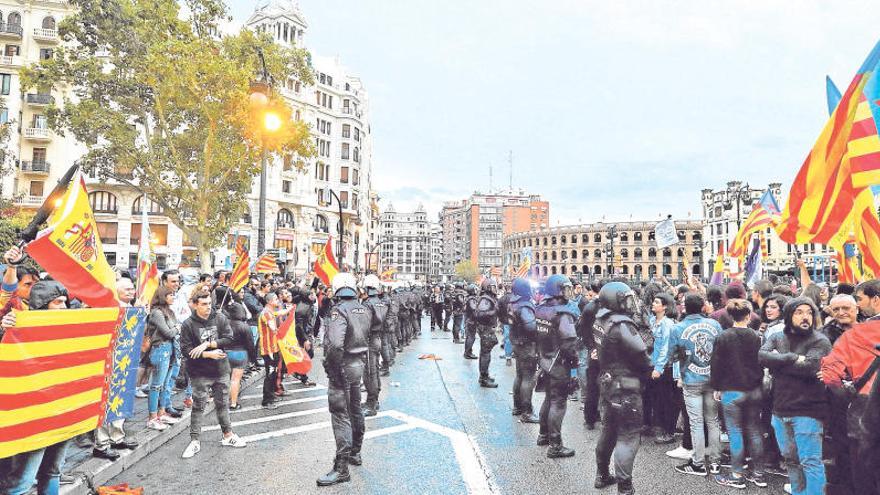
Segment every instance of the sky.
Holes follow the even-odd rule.
[[[299,0],[299,5],[309,25],[306,46],[317,55],[336,56],[363,80],[370,95],[374,180],[384,210],[390,202],[400,212],[422,204],[434,215],[445,201],[463,199],[476,190],[490,191],[490,166],[494,173],[493,190],[509,187],[509,152],[513,158],[513,186],[550,200],[552,226],[603,220],[652,220],[670,215],[680,218],[701,218],[700,190],[723,187],[730,180],[742,180],[758,188],[781,181],[785,192],[828,118],[824,77],[829,74],[843,92],[879,37],[880,1],[752,1],[418,0]],[[244,22],[254,10],[254,0],[227,0],[235,22]]]

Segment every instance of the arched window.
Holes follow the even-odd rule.
[[[571,242],[572,244],[576,244],[577,242],[577,236],[573,234],[571,236]]]
[[[245,207],[245,210],[244,210],[240,219],[240,223],[249,224],[251,224],[252,220],[250,210],[248,207]]]
[[[41,24],[43,29],[47,29],[52,30],[56,29],[56,22],[54,18],[50,16],[46,16],[48,17],[44,17]]]
[[[554,246],[557,244],[557,240],[556,236],[552,236],[551,239],[551,245],[555,245]]]
[[[547,251],[543,252],[543,261],[547,262],[547,252],[545,252]]]
[[[314,231],[319,232],[329,233],[329,229],[327,220],[325,216],[318,214],[320,215],[316,215],[314,223]]]
[[[642,232],[635,232],[634,235],[634,242],[641,242],[643,237],[642,236]]]
[[[636,265],[634,268],[634,273],[637,278],[641,278],[643,272],[643,268],[642,265]]]
[[[597,260],[601,259],[601,250],[597,249],[595,249],[593,255],[594,259]]]
[[[593,274],[597,276],[602,274],[602,267],[599,265],[595,265],[593,269]]]
[[[528,246],[531,247],[533,246],[533,242],[531,238],[528,241]]]
[[[149,215],[163,215],[164,211],[162,207],[157,203],[152,200],[147,200],[149,201],[147,213]],[[143,199],[144,195],[142,195],[135,199],[132,208],[132,215],[139,215],[143,213],[142,206]]]
[[[281,208],[277,214],[276,226],[280,228],[288,228],[290,229],[294,228],[294,220],[293,215],[289,210],[285,208]]]
[[[8,27],[17,26],[21,26],[21,16],[18,12],[13,12],[8,15],[7,21]]]
[[[543,245],[546,246],[547,244],[547,238],[545,237],[543,237]]]
[[[656,258],[657,252],[656,254],[656,249],[652,247],[653,248],[649,248],[648,253],[648,259],[652,260]]]
[[[567,237],[566,235],[562,235],[561,238],[561,244],[565,245],[566,243],[567,245]]]
[[[620,234],[620,241],[623,242],[628,242],[628,234],[627,232],[623,232],[621,233]]]
[[[634,259],[637,260],[641,260],[643,255],[643,252],[641,248],[635,248],[634,251]]]
[[[620,252],[620,254],[621,258],[626,259],[629,257],[629,253],[627,249],[622,249]]]
[[[702,237],[700,230],[692,233],[692,239],[694,242],[698,242],[701,241]]]
[[[589,238],[588,234],[583,234],[581,240],[581,242],[585,244],[589,242]]]
[[[664,264],[663,267],[663,275],[672,275],[672,269],[671,265],[667,264]]]
[[[597,233],[595,234],[594,235],[594,242],[599,243],[601,242],[601,234]]]
[[[685,231],[681,230],[676,232],[679,240],[681,241],[685,241],[686,235]]]
[[[700,265],[693,265],[692,272],[693,275],[701,276],[701,270]]]
[[[657,272],[657,266],[652,264],[648,266],[648,276],[652,278],[656,276]]]
[[[671,257],[672,253],[671,249],[667,247],[663,249],[663,255],[664,259],[667,259]]]
[[[563,261],[568,259],[568,252],[564,250],[563,249],[560,253],[560,259],[563,260]]]
[[[551,266],[551,273],[552,275],[556,275],[557,273],[557,269],[554,265],[552,268]]]
[[[109,192],[103,191],[95,191],[88,194],[90,204],[94,213],[118,213],[117,203],[117,199],[115,195]]]
[[[542,270],[542,275],[546,277],[547,275],[547,267],[545,266],[543,266],[541,272]]]
[[[564,275],[566,274],[566,266],[562,266],[561,269],[561,274]]]
[[[557,253],[556,251],[552,251],[551,255],[551,259],[552,261],[556,261],[557,259]]]
[[[648,236],[648,240],[651,241],[655,240],[655,233],[652,229],[652,231],[649,231]]]
[[[683,248],[679,248],[677,251],[677,256],[680,258],[684,257],[684,250]]]
[[[582,260],[587,260],[589,257],[589,251],[585,249],[581,252]]]
[[[574,260],[577,259],[577,251],[573,249],[572,249],[570,253],[570,258]]]
[[[621,269],[622,270],[622,274],[627,275],[629,272],[629,268],[627,265],[623,265]]]
[[[589,275],[589,269],[588,265],[583,265],[582,268],[582,273],[585,275]]]

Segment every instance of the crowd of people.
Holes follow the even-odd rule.
[[[162,431],[179,421],[185,408],[191,408],[190,438],[182,458],[198,455],[204,408],[211,395],[222,434],[222,446],[243,449],[247,443],[234,433],[228,415],[239,408],[241,379],[264,367],[261,407],[271,411],[287,392],[282,379],[287,374],[277,335],[286,318],[293,318],[297,344],[311,356],[321,344],[336,451],[331,471],[316,481],[322,487],[351,480],[349,465],[360,466],[365,416],[377,415],[383,376],[388,376],[398,354],[421,334],[422,315],[428,315],[431,331],[451,332],[452,341],[463,346],[462,358],[479,360],[479,387],[499,387],[489,371],[494,347],[501,343],[506,364],[513,367],[512,413],[522,422],[539,424],[537,442],[551,459],[571,457],[576,452],[563,444],[561,428],[569,400],[582,403],[584,428],[602,427],[596,445],[596,489],[617,485],[618,493],[633,494],[632,468],[643,438],[674,447],[665,454],[682,462],[671,467],[681,475],[708,477],[727,488],[768,487],[767,475],[787,476],[787,494],[879,493],[880,402],[875,377],[880,361],[880,293],[880,280],[830,286],[812,283],[804,269],[799,285],[793,280],[769,278],[747,288],[740,282],[707,286],[692,278],[675,287],[664,278],[640,283],[614,279],[584,283],[555,274],[538,286],[524,278],[502,287],[488,277],[480,285],[457,282],[425,288],[340,272],[327,288],[309,276],[298,280],[255,276],[242,292],[231,291],[224,271],[187,281],[178,270],[166,270],[150,304],[138,377],[138,396],[147,400],[148,428]],[[91,434],[1,460],[3,493],[27,493],[36,481],[39,493],[57,494],[68,443],[92,444],[94,457],[116,460],[119,450],[136,448],[121,420],[102,425]],[[22,253],[15,247],[5,254],[7,264],[0,289],[0,331],[15,325],[17,311],[78,307],[62,285],[17,262]],[[132,305],[135,295],[131,275],[121,272],[116,287],[122,305]],[[305,387],[316,385],[307,374],[294,374]],[[534,391],[545,394],[539,410],[533,406]],[[175,390],[184,392],[179,407],[171,401]]]

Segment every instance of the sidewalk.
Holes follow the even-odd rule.
[[[180,422],[161,432],[147,429],[148,409],[147,399],[136,399],[134,416],[124,422],[127,438],[135,440],[140,444],[133,450],[117,450],[122,455],[117,461],[92,458],[92,447],[82,448],[73,443],[69,447],[62,472],[78,479],[72,484],[61,485],[60,494],[65,495],[91,495],[100,487],[181,433],[189,431],[191,409],[185,409]],[[261,368],[246,380],[242,380],[241,393],[253,383],[262,381],[265,371]],[[183,398],[183,391],[172,394],[172,404],[181,405]],[[206,403],[205,415],[213,414],[214,408],[213,400]]]

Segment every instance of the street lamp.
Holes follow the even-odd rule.
[[[726,209],[731,208],[735,202],[736,208],[736,213],[737,233],[741,226],[741,217],[740,208],[741,202],[745,199],[750,198],[751,193],[749,183],[744,184],[740,181],[731,181],[727,183],[727,187],[725,197],[723,204]]]
[[[250,82],[250,102],[254,108],[264,112],[262,120],[261,139],[262,154],[261,158],[260,189],[258,211],[257,255],[259,255],[265,251],[267,178],[267,172],[268,160],[265,142],[265,135],[279,130],[283,124],[281,117],[267,107],[272,91],[272,80],[266,65],[262,49],[257,47],[257,53],[260,59],[262,69],[258,80]]]
[[[332,203],[332,199],[335,198],[339,206],[339,228],[337,244],[337,253],[339,257],[339,263],[342,264],[344,259],[343,246],[344,227],[343,214],[343,205],[340,199],[332,189],[326,188],[326,192],[325,196],[329,196],[329,200],[323,203],[323,206],[330,206]]]

